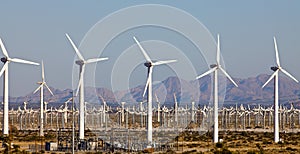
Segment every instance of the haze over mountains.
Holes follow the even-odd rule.
[[[188,81],[174,77],[170,77],[159,83],[153,85],[153,90],[161,104],[171,107],[174,105],[174,92],[180,105],[190,105],[193,100],[197,106],[199,104],[202,106],[209,103],[211,94],[211,79],[209,75],[199,80]],[[273,101],[273,88],[274,86],[272,80],[263,90],[261,87],[269,77],[269,75],[263,74],[253,77],[245,79],[234,78],[239,87],[236,87],[227,80],[226,92],[224,105],[245,104],[255,105],[260,104],[266,106],[272,105]],[[103,104],[99,96],[102,96],[107,103],[112,106],[118,106],[119,102],[123,101],[131,105],[138,105],[138,102],[145,101],[147,99],[142,97],[144,89],[144,85],[140,85],[129,90],[113,92],[106,88],[85,88],[86,100],[91,105],[94,101],[98,105]],[[288,105],[293,102],[296,108],[300,108],[300,84],[296,83],[292,80],[284,76],[280,76],[279,88],[280,104]],[[60,106],[72,96],[72,89],[58,90],[60,89],[51,88],[54,94],[54,97],[47,91],[45,91],[44,100],[50,102],[47,106]],[[22,106],[23,102],[27,101],[29,107],[38,108],[39,106],[39,93],[34,94],[29,94],[25,96],[15,97],[10,97],[10,107],[15,109],[19,106]],[[155,96],[152,102],[156,102]],[[156,103],[152,104],[156,107]]]

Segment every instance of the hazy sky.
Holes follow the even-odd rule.
[[[1,1],[0,18],[0,35],[11,57],[16,57],[39,62],[44,61],[46,73],[46,80],[49,86],[62,89],[72,88],[72,71],[79,68],[74,63],[75,54],[70,44],[65,37],[65,33],[69,33],[75,43],[79,45],[94,25],[116,11],[133,6],[147,4],[159,4],[168,5],[184,11],[199,20],[210,32],[215,39],[219,32],[221,36],[221,50],[226,69],[233,77],[243,78],[252,77],[262,73],[272,74],[270,68],[275,62],[275,55],[273,41],[273,36],[276,36],[282,65],[299,80],[300,78],[299,63],[300,53],[300,41],[298,37],[300,33],[300,1],[264,1],[260,0],[242,1],[173,1],[120,1],[116,2],[100,1],[53,1],[49,2],[43,1],[11,1]],[[185,51],[174,54],[166,52],[159,54],[154,51],[149,52],[156,59],[162,58],[167,60],[169,54],[171,59],[177,56],[185,57],[187,66],[191,62],[194,67],[196,74],[200,74],[209,68],[203,57],[194,53],[193,44],[186,38],[169,30],[158,27],[150,27],[144,26],[122,32],[106,46],[100,57],[109,57],[110,61],[98,63],[95,75],[95,85],[112,88],[112,76],[106,72],[118,71],[117,65],[122,65],[120,57],[132,52],[139,65],[130,70],[129,85],[144,84],[146,76],[146,70],[142,65],[143,59],[131,36],[136,35],[149,51],[157,48],[176,51],[176,50]],[[40,80],[40,67],[10,63],[10,96],[16,96],[25,95],[35,90],[37,86],[35,83]],[[172,70],[172,66],[157,68],[155,81],[160,81],[181,71],[188,71],[178,65],[174,64],[174,68],[179,70]],[[120,25],[135,19],[129,18],[122,18],[116,25]],[[112,26],[101,30],[108,33],[117,26]],[[190,30],[200,34],[199,29],[195,28]],[[183,28],[186,24],[179,18],[177,22],[181,22]],[[141,11],[138,17],[148,16]],[[194,75],[187,76],[181,75],[189,79]],[[153,9],[153,14],[158,13]],[[87,43],[83,43],[83,49]],[[100,45],[102,40],[98,40]]]

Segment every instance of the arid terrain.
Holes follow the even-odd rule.
[[[212,142],[212,133],[210,132],[202,134],[199,134],[199,132],[191,131],[186,131],[181,133],[178,137],[174,138],[173,142],[169,144],[168,148],[159,148],[155,149],[154,153],[245,153],[249,154],[256,153],[300,153],[300,133],[280,133],[281,142],[277,143],[273,142],[273,132],[249,131],[223,131],[219,132],[219,138],[223,141],[214,145]],[[3,143],[3,139],[9,140],[8,143],[11,143],[10,149],[5,147],[1,148],[1,153],[8,153],[6,152],[15,153],[71,153],[71,150],[62,152],[56,151],[48,151],[40,150],[39,147],[40,145],[45,146],[45,141],[52,141],[56,142],[57,140],[56,132],[46,132],[44,138],[40,139],[38,136],[38,132],[34,131],[23,131],[13,130],[9,138],[1,138]],[[106,150],[90,151],[78,151],[75,153],[110,153],[107,147]],[[115,149],[114,152],[117,153],[124,153],[129,151]],[[142,151],[138,152],[133,153],[142,153]]]
[[[300,153],[300,143],[299,141],[300,137],[300,133],[281,133],[280,136],[282,141],[278,143],[273,142],[273,132],[256,132],[250,131],[252,132],[240,131],[221,131],[219,137],[223,140],[221,143],[213,144],[212,141],[212,133],[208,133],[201,135],[197,135],[197,132],[185,132],[180,135],[178,140],[179,146],[178,150],[184,153],[203,153],[201,152],[208,153]]]

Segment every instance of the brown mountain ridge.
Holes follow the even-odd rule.
[[[198,80],[188,81],[175,77],[170,77],[159,83],[153,85],[153,93],[156,94],[161,104],[171,107],[174,105],[174,93],[176,96],[177,101],[181,106],[190,105],[193,100],[197,106],[207,104],[212,101],[211,97],[212,93],[211,89],[212,83],[210,75],[205,77]],[[246,104],[255,105],[260,104],[266,106],[272,105],[273,99],[273,91],[274,86],[272,81],[263,89],[261,88],[270,76],[265,74],[262,74],[255,77],[250,77],[246,79],[234,78],[239,87],[236,87],[223,77],[220,78],[219,82],[226,82],[227,84],[226,88],[222,88],[222,83],[219,87],[219,99],[221,103],[224,99],[224,105]],[[113,92],[106,88],[95,88],[87,87],[85,90],[85,101],[93,105],[101,105],[102,101],[99,96],[103,97],[107,104],[114,106],[118,106],[120,102],[124,101],[128,104],[133,105],[138,105],[138,102],[145,101],[147,96],[143,98],[144,85],[139,85],[141,86],[134,87],[128,90]],[[285,76],[280,76],[279,88],[280,104],[288,105],[293,102],[295,107],[300,108],[300,103],[299,99],[300,93],[300,84],[296,83]],[[70,89],[61,90],[50,87],[54,94],[53,97],[49,92],[45,91],[44,96],[45,101],[50,102],[48,106],[60,106],[72,96],[72,90]],[[34,94],[29,94],[25,96],[15,97],[10,97],[10,107],[15,109],[19,106],[22,106],[23,102],[27,100],[29,107],[38,108],[39,106],[39,93]],[[153,106],[156,106],[156,100],[154,94],[153,99]],[[74,102],[78,102],[76,98]]]

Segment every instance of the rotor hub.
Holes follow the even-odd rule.
[[[272,69],[271,70],[275,71],[274,72],[278,70],[279,68],[275,66],[270,68]]]
[[[146,62],[143,64],[147,67],[151,67],[152,65],[152,63],[150,62]]]
[[[84,61],[82,60],[77,60],[75,63],[78,65],[83,65],[84,63]]]

